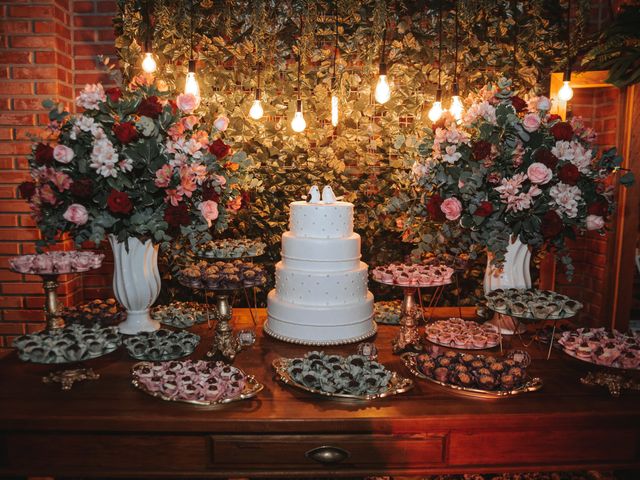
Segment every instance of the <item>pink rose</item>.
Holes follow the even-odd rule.
[[[88,219],[88,211],[84,206],[80,204],[74,203],[69,206],[64,213],[63,218],[68,221],[77,225],[83,225],[87,223]]]
[[[214,124],[215,128],[219,131],[225,131],[227,128],[229,124],[229,120],[226,116],[220,115],[214,122]]]
[[[199,102],[198,98],[194,95],[189,93],[184,93],[177,96],[176,103],[180,110],[186,113],[190,113],[194,111],[198,106]]]
[[[74,151],[70,148],[66,146],[62,145],[57,145],[53,151],[53,155],[56,161],[60,163],[67,164],[71,162],[74,156]]]
[[[605,223],[603,217],[598,215],[588,215],[586,219],[586,225],[588,230],[598,230],[602,229],[605,225]]]
[[[462,209],[462,205],[458,199],[454,197],[450,197],[443,201],[440,207],[441,211],[445,214],[445,216],[448,220],[455,221],[460,217]]]
[[[197,123],[198,123],[198,119],[197,117],[193,115],[189,115],[189,116],[182,118],[180,121],[183,126],[186,130],[192,130]]]
[[[524,129],[528,132],[532,132],[537,131],[539,127],[541,122],[539,115],[535,113],[529,113],[524,116],[523,123]]]
[[[208,201],[200,202],[199,209],[203,217],[207,222],[208,226],[211,227],[213,220],[217,219],[219,214],[218,210],[218,206],[217,202],[210,200],[206,200]]]
[[[529,179],[532,183],[539,184],[544,184],[548,183],[551,179],[553,175],[552,171],[542,163],[538,162],[534,162],[528,167],[527,171],[527,175]]]

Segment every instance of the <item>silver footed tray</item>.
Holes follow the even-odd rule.
[[[165,401],[185,403],[206,406],[218,406],[255,397],[265,387],[251,375],[247,375],[242,369],[220,362],[197,361],[186,360],[161,363],[155,362],[138,362],[132,368],[132,385],[147,394]]]
[[[539,390],[543,385],[542,380],[538,378],[529,378],[526,372],[526,367],[530,359],[526,352],[513,352],[504,359],[497,359],[491,356],[464,354],[452,351],[447,351],[441,354],[434,352],[439,352],[438,347],[433,347],[430,352],[421,354],[411,353],[405,353],[401,357],[406,367],[417,377],[449,389],[455,393],[476,398],[489,399],[505,398],[520,394]],[[491,367],[494,363],[500,367]]]
[[[200,340],[199,336],[193,333],[182,331],[175,332],[165,329],[161,329],[151,332],[143,332],[124,340],[124,344],[128,352],[131,357],[138,360],[155,361],[166,361],[175,360],[190,355],[194,351]]]
[[[266,247],[265,243],[261,241],[251,239],[241,238],[239,239],[221,239],[208,241],[199,245],[194,248],[194,253],[198,256],[205,259],[224,259],[257,257],[263,255]]]
[[[489,292],[485,295],[487,307],[495,312],[515,317],[521,320],[558,320],[571,318],[582,308],[582,304],[562,294],[547,290],[527,289],[496,289]]]
[[[361,355],[353,355],[346,357],[335,355],[327,355],[322,352],[310,352],[303,358],[281,358],[274,360],[272,364],[276,372],[277,377],[282,383],[313,394],[333,398],[366,401],[378,399],[400,394],[408,391],[414,386],[414,382],[386,369],[384,366]]]
[[[474,321],[467,321],[460,318],[450,318],[446,320],[441,320],[428,324],[425,328],[426,337],[431,342],[435,344],[457,349],[472,350],[488,349],[498,346],[500,342],[498,328],[488,323],[480,324]]]
[[[207,314],[206,305],[196,302],[188,302],[174,301],[167,305],[158,305],[152,309],[152,317],[164,325],[182,329],[189,328],[195,325],[207,322]]]

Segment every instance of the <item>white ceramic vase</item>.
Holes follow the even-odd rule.
[[[118,326],[121,333],[133,335],[142,332],[154,331],[160,328],[159,322],[152,320],[149,310],[159,295],[161,282],[157,264],[158,248],[150,239],[143,243],[135,238],[128,239],[128,250],[126,243],[118,241],[116,236],[110,235],[109,240],[113,250],[114,262],[113,288],[116,299],[126,308],[128,318]]]

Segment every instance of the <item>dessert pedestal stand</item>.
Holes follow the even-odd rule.
[[[401,287],[404,295],[401,309],[400,324],[400,329],[392,344],[394,354],[399,354],[408,351],[423,352],[424,346],[418,326],[420,320],[424,320],[424,309],[422,308],[421,293],[421,288],[435,288],[434,292],[431,298],[428,306],[431,316],[432,308],[436,306],[441,296],[445,286],[451,283],[451,278],[448,281],[434,284],[423,284],[401,285],[395,283],[376,280],[379,283],[390,286]],[[417,291],[420,301],[420,307],[417,308],[414,295]]]
[[[74,383],[86,380],[96,380],[100,378],[100,375],[90,368],[78,368],[76,369],[63,370],[52,372],[42,378],[43,383],[47,384],[56,383],[60,384],[62,390],[67,391],[73,387]]]

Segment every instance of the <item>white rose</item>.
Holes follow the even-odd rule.
[[[71,162],[74,156],[74,151],[70,148],[66,146],[62,145],[57,145],[54,149],[53,153],[54,159],[60,163],[67,164]]]
[[[588,215],[586,219],[586,226],[588,230],[599,230],[603,228],[605,224],[603,217],[598,215]]]

